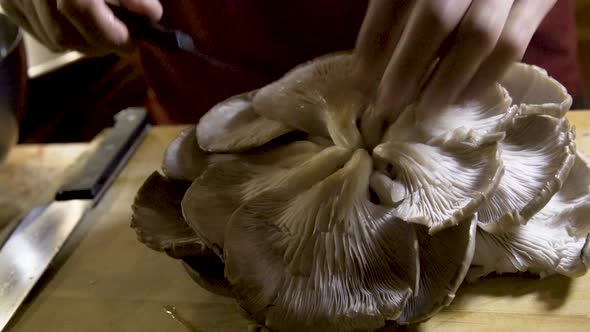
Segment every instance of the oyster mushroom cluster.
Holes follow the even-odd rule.
[[[376,330],[390,320],[402,325],[426,320],[451,302],[457,289],[466,278],[475,279],[493,273],[528,271],[542,276],[557,273],[573,277],[586,273],[590,251],[587,242],[590,226],[590,170],[584,157],[576,153],[574,130],[564,116],[572,102],[565,88],[538,67],[515,63],[502,79],[477,99],[427,113],[409,106],[396,121],[369,130],[368,119],[374,119],[372,104],[377,86],[354,80],[351,54],[334,54],[300,65],[277,81],[258,90],[229,98],[212,108],[196,125],[182,132],[166,150],[161,173],[154,172],[137,193],[132,224],[140,240],[148,246],[182,260],[193,278],[202,286],[218,294],[232,296],[249,316],[272,331],[331,331]]]

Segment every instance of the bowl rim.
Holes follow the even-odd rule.
[[[6,49],[7,51],[5,55],[0,55],[0,60],[2,60],[6,58],[12,54],[19,46],[20,44],[23,40],[23,32],[21,27],[13,21],[6,15],[4,13],[0,12],[0,19],[5,21],[15,26],[17,30],[17,32],[16,36],[10,45]]]

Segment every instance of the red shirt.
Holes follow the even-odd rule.
[[[274,80],[296,65],[323,54],[340,50],[352,49],[369,1],[317,0],[281,1],[273,0],[161,0],[164,10],[162,24],[186,31],[192,35],[196,45],[203,53],[242,69],[237,71],[217,67],[202,59],[188,54],[166,54],[157,49],[144,46],[140,48],[143,66],[147,79],[163,109],[153,108],[154,116],[159,123],[194,123],[214,104],[232,95],[257,88]],[[524,57],[525,62],[539,65],[564,84],[570,93],[575,94],[581,91],[581,76],[578,62],[572,0],[559,0],[540,27]]]

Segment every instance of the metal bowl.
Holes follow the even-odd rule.
[[[18,137],[18,120],[24,111],[27,91],[27,67],[25,49],[23,39],[23,35],[21,29],[6,16],[0,13],[0,163],[5,159],[11,147],[17,143]]]

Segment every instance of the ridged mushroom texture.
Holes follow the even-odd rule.
[[[394,123],[382,123],[380,138],[367,129],[377,86],[355,79],[352,55],[343,53],[325,56],[294,68],[282,78],[262,88],[230,98],[213,107],[196,126],[182,132],[165,153],[162,175],[154,173],[138,192],[134,208],[133,225],[140,241],[152,249],[169,252],[173,257],[183,259],[192,277],[206,288],[233,297],[250,318],[272,331],[369,331],[379,329],[387,323],[410,324],[426,320],[449,304],[463,281],[495,273],[527,271],[543,276],[556,273],[577,277],[587,271],[590,252],[587,241],[590,230],[590,170],[585,157],[576,152],[574,129],[564,117],[572,102],[564,88],[540,68],[518,63],[513,65],[505,76],[479,97],[437,110],[420,110],[409,105]],[[203,264],[214,256],[220,264]]]

